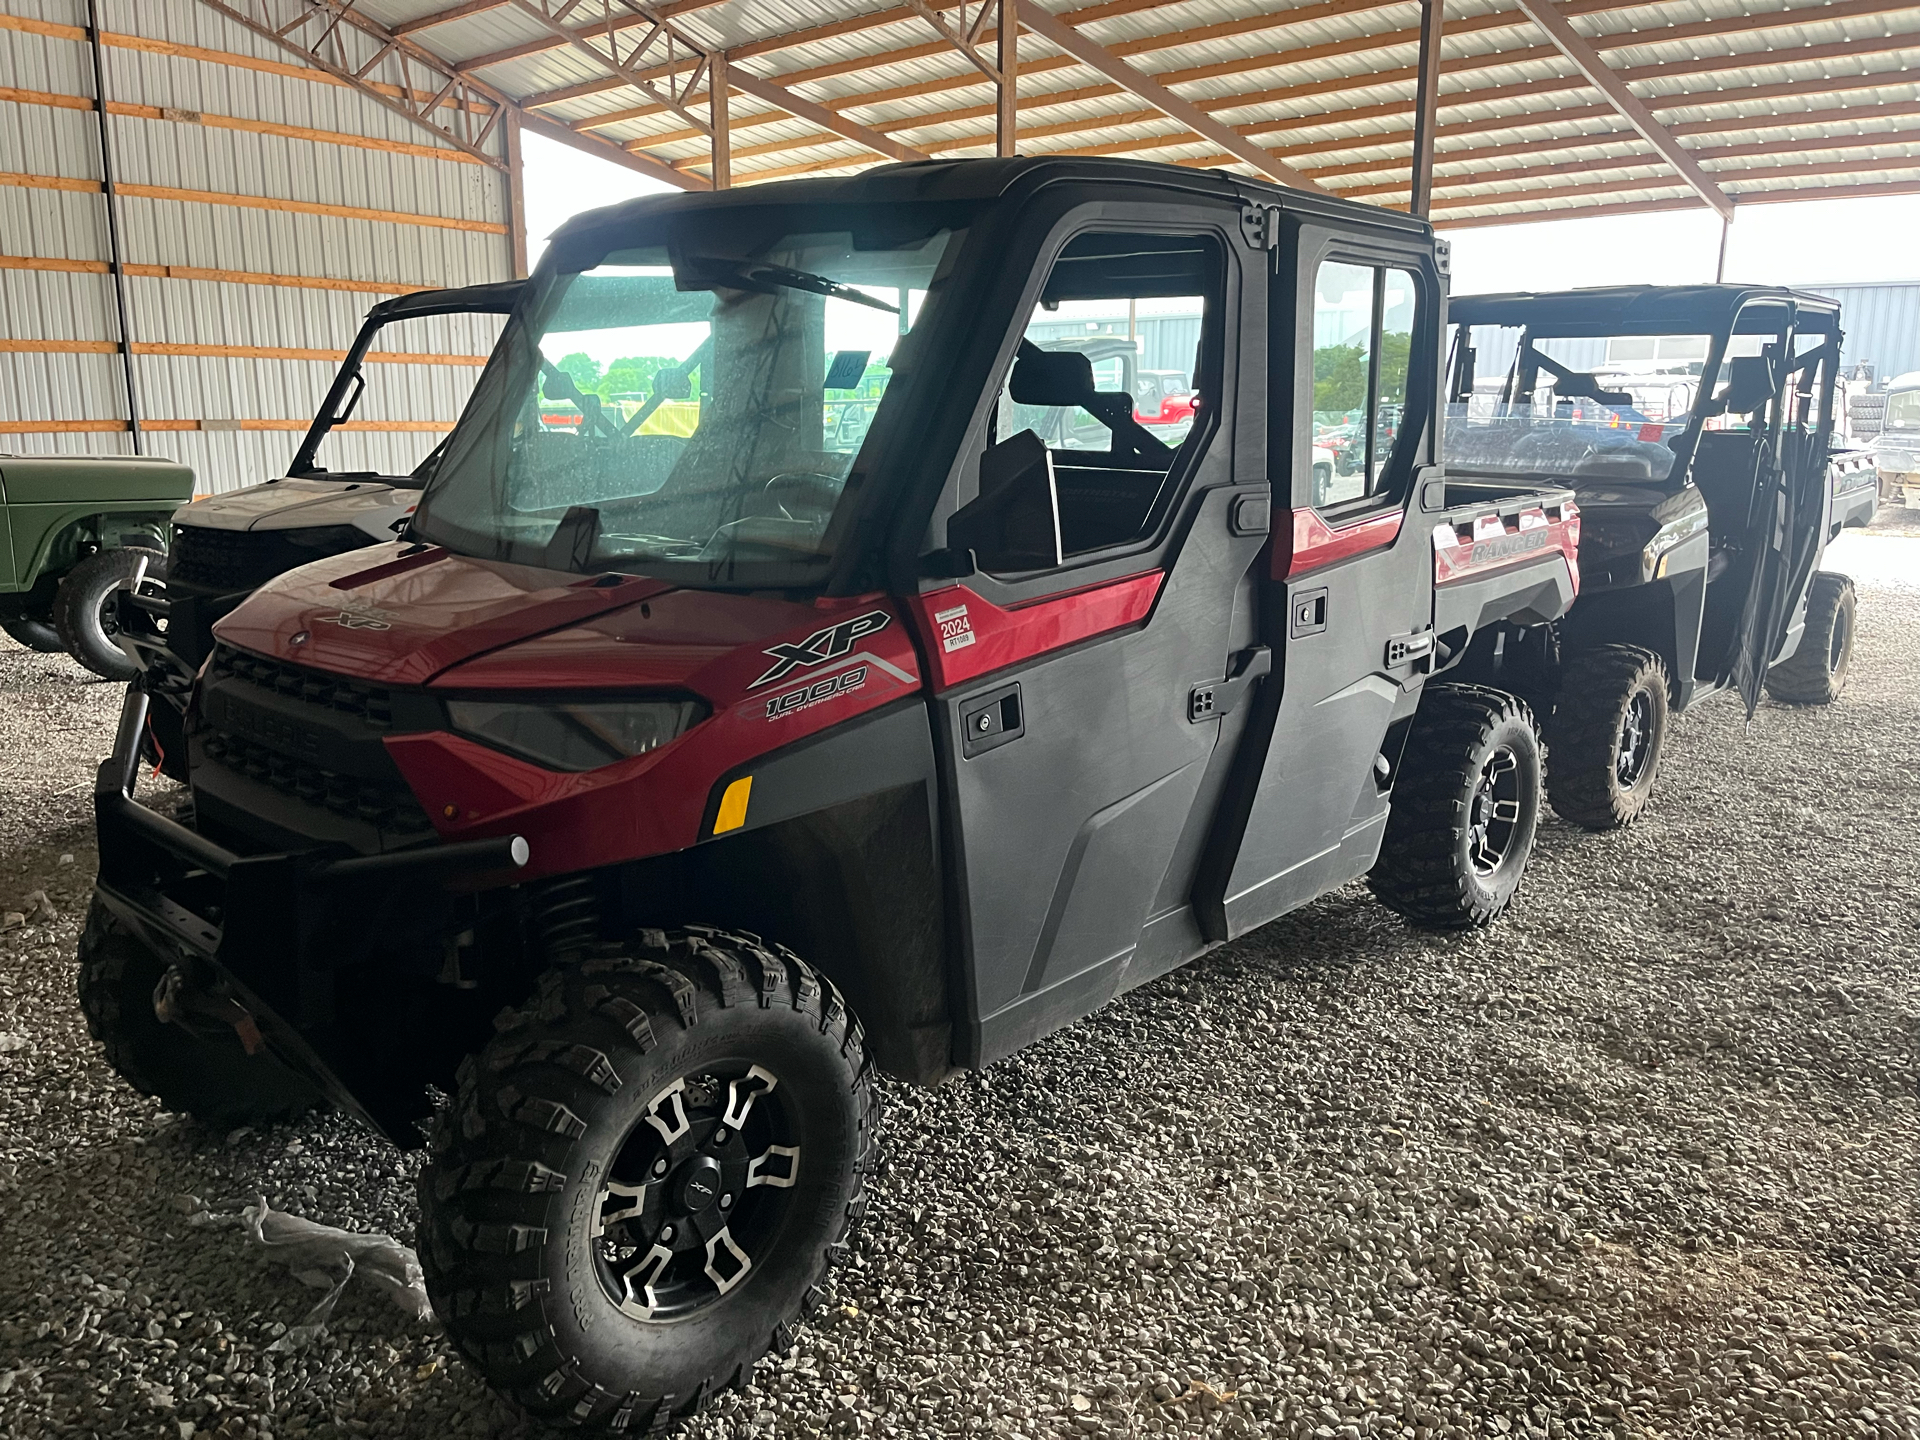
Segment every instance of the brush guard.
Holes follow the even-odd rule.
[[[367,1106],[340,1079],[312,1041],[333,1027],[340,917],[373,912],[372,900],[401,888],[462,882],[519,871],[530,858],[526,840],[513,835],[361,856],[329,848],[301,852],[241,855],[135,800],[150,698],[137,683],[126,692],[112,755],[98,768],[94,798],[100,862],[95,894],[147,947],[180,968],[194,987],[244,1010],[271,1051],[318,1086],[334,1102],[399,1140],[407,1118]]]

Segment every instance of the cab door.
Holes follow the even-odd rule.
[[[1204,828],[1194,818],[1221,730],[1230,656],[1252,644],[1251,573],[1267,535],[1266,476],[1238,453],[1246,406],[1235,352],[1241,342],[1247,252],[1234,207],[1105,202],[1070,213],[1052,233],[1021,308],[1039,335],[1064,312],[1097,325],[1127,314],[1129,300],[1201,321],[1203,419],[1178,446],[1164,446],[1133,419],[1133,395],[1099,390],[1044,444],[1031,423],[1065,398],[1040,382],[1093,369],[1082,354],[1043,349],[1021,333],[1007,336],[991,402],[957,471],[948,546],[1014,455],[1041,505],[1057,505],[1056,563],[1002,565],[982,548],[977,572],[952,583],[929,582],[910,601],[930,673],[966,988],[957,1060],[980,1065],[1094,1009],[1137,975],[1143,934],[1162,917],[1171,964],[1193,952],[1187,893]]]
[[[1432,652],[1432,526],[1422,519],[1422,495],[1436,511],[1444,505],[1433,435],[1444,290],[1428,239],[1416,233],[1345,228],[1281,211],[1270,319],[1272,484],[1292,504],[1275,506],[1273,538],[1262,586],[1261,636],[1279,658],[1280,682],[1260,695],[1196,890],[1195,906],[1210,940],[1231,939],[1365,872],[1373,864],[1385,826],[1397,751]],[[1314,487],[1312,453],[1347,444],[1365,456],[1352,473]]]

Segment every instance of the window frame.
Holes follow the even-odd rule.
[[[1334,529],[1407,505],[1418,470],[1432,463],[1436,430],[1436,404],[1445,343],[1444,288],[1432,248],[1417,236],[1340,229],[1318,216],[1298,215],[1284,228],[1275,263],[1276,279],[1270,301],[1270,435],[1287,437],[1287,443],[1269,443],[1269,476],[1276,498],[1286,493],[1294,510],[1312,510]],[[1406,384],[1408,400],[1381,487],[1350,499],[1320,506],[1313,503],[1311,465],[1313,438],[1313,315],[1319,266],[1329,261],[1407,273],[1415,285],[1415,313]],[[1370,334],[1368,468],[1371,463],[1374,422],[1377,414],[1383,286],[1376,278]],[[1280,465],[1289,465],[1291,474],[1283,477]]]
[[[1052,222],[1027,274],[996,357],[984,380],[974,418],[919,546],[922,557],[945,547],[946,520],[977,493],[980,459],[995,435],[997,412],[1022,340],[1056,264],[1069,244],[1090,233],[1133,233],[1205,238],[1213,245],[1218,263],[1218,317],[1202,314],[1199,369],[1189,381],[1198,390],[1200,376],[1217,377],[1215,403],[1204,407],[1191,433],[1200,442],[1169,469],[1167,488],[1150,513],[1149,529],[1136,539],[1069,556],[1058,568],[999,575],[979,569],[962,582],[984,598],[1004,606],[1098,585],[1168,565],[1194,494],[1209,485],[1233,483],[1234,413],[1244,401],[1234,393],[1243,372],[1236,353],[1248,319],[1242,312],[1250,286],[1237,205],[1183,200],[1079,203]],[[918,587],[924,591],[951,584],[951,579],[922,576]],[[1216,482],[1207,476],[1209,469],[1221,471]]]

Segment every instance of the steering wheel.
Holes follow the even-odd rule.
[[[775,503],[788,518],[799,518],[793,515],[793,504],[807,505],[820,510],[830,510],[836,505],[844,487],[844,480],[839,477],[816,472],[785,472],[771,477],[763,489],[763,494]]]

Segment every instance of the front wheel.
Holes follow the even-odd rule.
[[[1548,732],[1547,794],[1556,813],[1573,823],[1596,832],[1624,827],[1636,820],[1648,803],[1662,756],[1669,712],[1669,682],[1664,664],[1655,653],[1635,646],[1613,644],[1595,647],[1574,657],[1565,667]]]
[[[107,679],[131,680],[138,668],[118,643],[118,592],[131,585],[144,560],[147,574],[158,577],[164,573],[165,558],[158,551],[137,547],[102,549],[78,563],[62,578],[51,610],[54,627],[68,652],[88,670]]]
[[[1520,699],[1495,689],[1444,683],[1427,688],[1405,743],[1381,852],[1366,881],[1379,900],[1414,923],[1445,929],[1487,926],[1509,907],[1518,889],[1534,844],[1541,803],[1541,753],[1531,712]]]
[[[1765,682],[1768,694],[1778,702],[1790,704],[1828,704],[1837,699],[1845,688],[1853,647],[1856,595],[1852,579],[1830,571],[1815,574],[1809,593],[1806,623],[1801,643],[1793,656],[1769,670]]]
[[[693,1412],[715,1391],[742,1383],[769,1346],[785,1348],[787,1324],[818,1301],[818,1283],[864,1209],[878,1117],[861,1028],[832,984],[787,950],[698,926],[683,932],[644,931],[629,952],[547,971],[531,1004],[501,1016],[501,1033],[460,1067],[456,1100],[436,1121],[432,1158],[420,1177],[420,1253],[431,1299],[456,1346],[489,1384],[533,1417],[601,1433],[649,1433]]]

